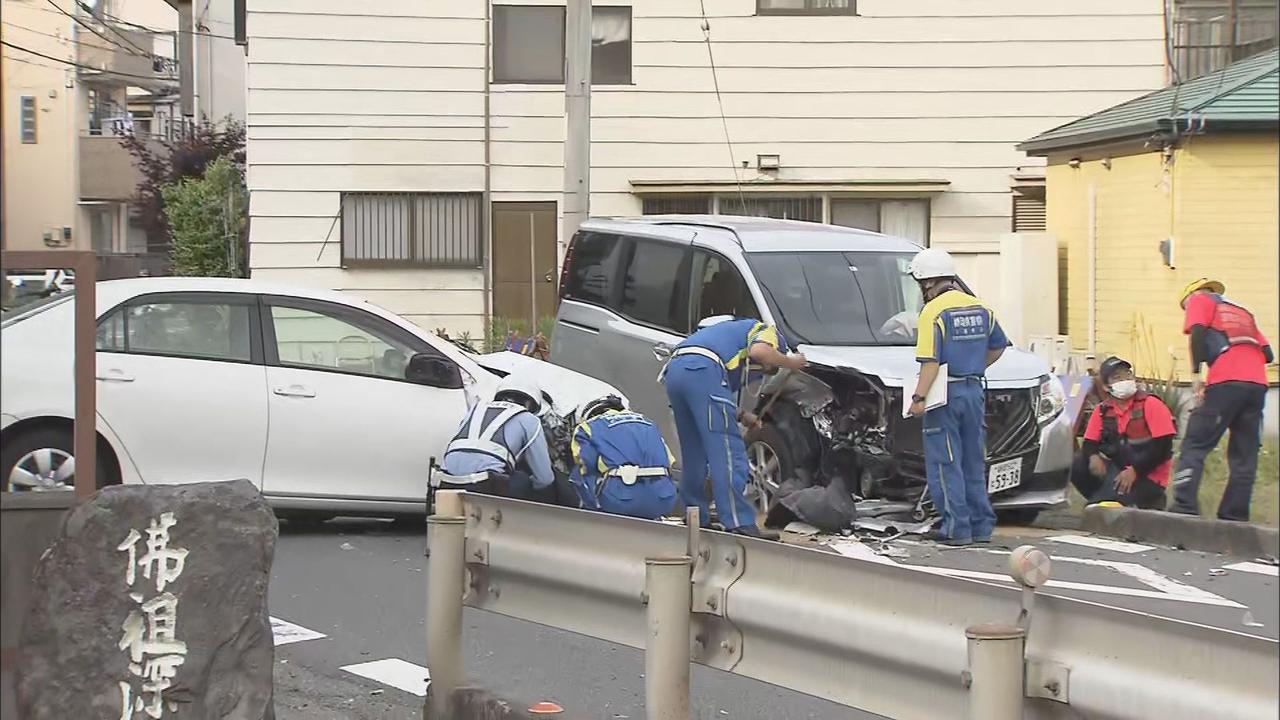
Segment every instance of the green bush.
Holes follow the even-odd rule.
[[[171,259],[173,274],[181,276],[242,277],[245,273],[242,237],[246,222],[248,197],[240,169],[225,155],[210,163],[201,178],[185,179],[162,188],[166,216],[172,235]]]

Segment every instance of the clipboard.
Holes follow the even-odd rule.
[[[941,364],[937,375],[925,398],[925,410],[928,411],[943,406],[947,403],[947,387],[949,383],[948,364]],[[902,418],[908,418],[912,403],[911,394],[906,392],[908,387],[904,387],[903,395]],[[916,374],[916,382],[909,387],[918,386],[919,374]]]

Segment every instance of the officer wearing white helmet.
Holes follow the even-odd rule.
[[[923,441],[928,487],[934,506],[940,510],[942,523],[932,538],[951,546],[990,541],[996,518],[988,497],[986,480],[985,403],[984,381],[986,368],[995,362],[1010,344],[991,309],[959,286],[953,258],[943,250],[929,247],[916,255],[907,268],[919,285],[925,301],[918,324],[917,358],[922,367],[909,412],[914,416],[923,415]],[[947,404],[926,411],[925,399],[935,382],[947,382]],[[937,377],[945,365],[947,377]]]
[[[538,417],[544,410],[543,391],[534,379],[513,373],[501,381],[491,402],[477,404],[465,417],[456,436],[446,448],[438,487],[445,489],[458,489],[524,499],[556,502],[556,481],[543,428]]]

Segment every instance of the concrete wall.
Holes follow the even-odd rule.
[[[931,239],[974,260],[970,277],[983,293],[997,294],[999,238],[1010,231],[1010,174],[1043,164],[1014,150],[1015,143],[1040,131],[1164,85],[1161,4],[1155,0],[901,2],[861,0],[858,17],[757,17],[754,0],[706,1],[735,164],[764,152],[781,154],[780,181],[943,179],[951,184],[932,200]],[[355,10],[342,0],[250,0],[248,98],[252,265],[255,277],[356,290],[426,326],[479,333],[483,319],[483,276],[479,271],[413,270],[348,272],[339,269],[338,230],[325,242],[344,190],[481,191],[484,179],[485,7],[484,0],[389,0]],[[633,2],[633,85],[595,87],[593,95],[592,214],[637,215],[642,205],[632,190],[632,181],[698,182],[734,180],[695,3],[679,0]],[[492,85],[492,200],[561,200],[564,88],[554,85]],[[430,288],[433,298],[410,292]],[[742,180],[761,179],[750,169]]]
[[[1187,343],[1181,332],[1183,315],[1178,303],[1180,288],[1200,276],[1218,278],[1227,285],[1229,296],[1253,310],[1266,336],[1280,343],[1277,285],[1280,263],[1277,194],[1280,190],[1275,159],[1280,147],[1274,134],[1193,137],[1185,141],[1167,163],[1158,151],[1111,158],[1108,170],[1101,158],[1083,161],[1078,168],[1071,168],[1064,158],[1053,157],[1047,172],[1048,226],[1066,249],[1067,330],[1074,348],[1087,349],[1089,320],[1088,187],[1094,186],[1097,198],[1095,325],[1097,356],[1115,353],[1130,357],[1144,374],[1166,376],[1175,370],[1183,379],[1190,374]],[[1159,241],[1171,235],[1175,241],[1175,268],[1165,267],[1159,253]],[[1273,383],[1277,379],[1274,366],[1269,371]]]

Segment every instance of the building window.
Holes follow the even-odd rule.
[[[889,200],[837,199],[831,201],[831,224],[862,229],[914,241],[928,246],[930,210],[929,201],[923,199]]]
[[[482,264],[482,245],[483,231],[481,195],[477,193],[344,193],[342,199],[342,263],[344,267],[371,266],[478,267]]]
[[[1021,188],[1013,190],[1012,199],[1012,232],[1044,232],[1046,228],[1046,208],[1045,187],[1037,188]]]
[[[757,14],[762,15],[856,15],[856,0],[757,0]]]
[[[1173,27],[1173,62],[1178,78],[1185,81],[1216,71],[1234,62],[1265,52],[1277,46],[1277,12],[1278,4],[1276,0],[1175,0]]]
[[[718,213],[724,215],[750,216],[816,222],[822,222],[823,217],[822,204],[822,196],[779,197],[772,195],[749,195],[741,196],[734,194],[719,196],[718,201]]]
[[[563,6],[531,6],[495,5],[493,32],[493,81],[497,83],[556,84],[564,82],[565,28],[565,10]],[[592,8],[592,85],[630,84],[632,71],[631,52],[632,23],[631,8],[627,6],[603,6]]]
[[[642,201],[642,214],[647,215],[690,214],[710,214],[712,211],[710,195],[691,195],[653,196],[644,197]]]
[[[32,96],[20,96],[20,123],[21,143],[26,144],[37,144],[37,115],[36,98]]]

